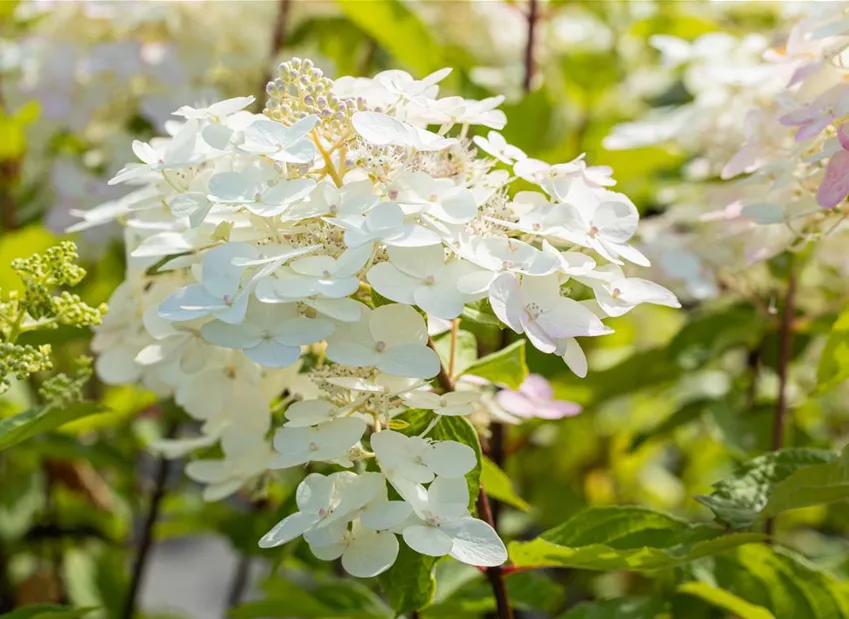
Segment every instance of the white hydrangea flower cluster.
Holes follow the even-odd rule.
[[[669,141],[692,155],[688,178],[697,182],[670,190],[666,197],[674,204],[647,229],[666,275],[682,280],[695,297],[713,296],[720,290],[714,281],[730,274],[740,278],[739,270],[764,261],[801,242],[821,238],[843,228],[841,207],[832,212],[822,210],[841,206],[849,192],[847,183],[849,134],[843,126],[849,117],[849,93],[845,84],[849,28],[845,17],[849,2],[787,4],[784,27],[768,45],[768,37],[752,35],[740,40],[717,34],[706,35],[691,44],[668,37],[654,37],[669,66],[685,63],[684,80],[695,101],[677,108],[658,110],[646,119],[617,127],[604,143],[610,148],[628,148]],[[745,276],[757,279],[759,271],[749,271]],[[833,266],[842,269],[841,258]],[[724,182],[741,176],[735,183]]]
[[[558,354],[577,374],[586,374],[586,360],[577,339],[610,333],[601,318],[620,315],[642,302],[679,306],[671,292],[649,281],[623,275],[623,263],[649,264],[629,243],[638,226],[638,211],[628,198],[607,188],[614,184],[607,167],[588,167],[582,158],[555,166],[531,159],[497,133],[507,121],[496,98],[480,101],[437,95],[448,68],[418,80],[403,71],[386,71],[371,79],[329,79],[307,59],[281,63],[263,115],[247,112],[253,97],[229,99],[202,109],[180,107],[166,137],[132,144],[140,163],[128,163],[111,182],[142,186],[116,206],[112,203],[85,215],[91,224],[119,216],[126,227],[128,278],[111,301],[112,311],[95,337],[99,373],[106,382],[141,382],[174,400],[202,424],[200,437],[163,442],[159,448],[174,456],[220,441],[224,459],[192,461],[186,473],[207,486],[207,499],[222,498],[271,470],[324,463],[345,469],[331,474],[310,473],[297,489],[297,512],[286,517],[259,542],[266,548],[303,536],[319,559],[340,559],[348,573],[371,577],[391,567],[399,551],[398,534],[414,551],[482,566],[498,565],[507,559],[505,547],[490,525],[472,516],[466,476],[478,465],[475,452],[469,445],[426,437],[443,416],[469,415],[482,395],[476,391],[435,392],[430,382],[443,366],[429,339],[425,317],[456,321],[470,303],[487,303],[500,321],[544,352]],[[414,409],[431,417],[427,428],[418,436],[407,436],[394,417]],[[596,300],[580,302],[565,295],[569,279],[586,284]],[[541,189],[508,194],[507,185],[518,177]],[[277,412],[286,416],[269,447],[264,439]],[[467,138],[472,124],[492,129],[486,137]]]

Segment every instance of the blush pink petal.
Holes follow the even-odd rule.
[[[496,401],[506,412],[525,418],[534,418],[540,406],[533,402],[524,395],[518,392],[507,390],[501,390],[496,395]]]
[[[827,167],[825,176],[817,194],[817,203],[824,208],[833,208],[842,202],[849,194],[849,152],[845,151],[840,151],[832,157]]]
[[[553,390],[549,382],[542,376],[534,374],[530,374],[525,379],[519,389],[519,391],[529,397],[530,399],[542,402],[548,402],[552,400],[553,396]]]
[[[554,401],[540,408],[536,416],[542,419],[546,419],[551,420],[574,416],[581,412],[581,407],[575,403],[562,401]]]

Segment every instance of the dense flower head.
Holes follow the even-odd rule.
[[[281,63],[278,76],[269,85],[264,115],[246,111],[253,97],[230,99],[202,108],[180,107],[166,137],[132,144],[139,162],[127,164],[111,181],[141,187],[122,200],[85,215],[92,224],[119,216],[125,225],[128,259],[127,279],[113,296],[111,312],[97,334],[98,372],[107,383],[139,382],[170,396],[200,423],[202,436],[158,443],[161,451],[174,457],[221,440],[223,459],[193,461],[187,474],[208,486],[207,499],[221,498],[257,480],[268,471],[317,464],[336,472],[309,474],[296,491],[298,507],[260,541],[269,548],[303,535],[318,558],[340,560],[349,573],[370,577],[392,566],[398,553],[398,534],[415,551],[484,566],[504,563],[507,552],[492,527],[472,515],[466,477],[476,466],[476,453],[468,444],[428,438],[442,418],[467,416],[480,408],[481,389],[441,393],[433,382],[443,366],[429,335],[427,319],[459,320],[472,303],[546,353],[556,353],[580,376],[588,369],[578,339],[612,332],[602,321],[646,302],[678,307],[676,297],[657,284],[623,275],[626,264],[648,265],[647,259],[629,243],[637,230],[638,210],[626,196],[614,191],[610,169],[587,166],[582,159],[554,166],[527,158],[495,131],[472,142],[469,127],[502,128],[506,121],[497,97],[481,101],[439,96],[439,83],[451,70],[444,69],[419,80],[402,71],[386,71],[373,78],[329,79],[307,59]],[[431,419],[420,435],[407,435],[398,416],[413,411]],[[572,279],[596,299],[573,300],[564,285]],[[512,194],[507,187],[519,176],[540,189]],[[284,415],[269,447],[272,412]]]
[[[786,4],[781,27],[773,36],[752,35],[742,38],[710,33],[690,43],[664,35],[653,39],[669,68],[684,66],[684,81],[694,100],[681,106],[656,110],[640,121],[617,126],[605,142],[609,148],[629,148],[651,144],[671,143],[691,156],[685,171],[688,183],[666,189],[662,200],[672,206],[651,224],[647,240],[666,277],[683,281],[691,297],[715,296],[730,275],[811,241],[840,234],[845,228],[843,211],[849,188],[847,181],[849,134],[844,124],[849,118],[849,90],[846,85],[846,54],[849,47],[849,26],[845,20],[846,2]],[[765,275],[762,270],[748,268],[745,277],[754,280]]]

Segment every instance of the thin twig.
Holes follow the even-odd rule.
[[[439,372],[436,378],[439,385],[444,392],[454,391],[455,386],[453,378],[449,375],[444,366],[445,365],[440,364]],[[428,337],[428,346],[438,354],[435,344],[432,338]]]
[[[161,504],[166,492],[166,485],[173,463],[173,462],[161,456],[157,463],[157,468],[154,480],[154,485],[144,522],[138,547],[132,568],[130,582],[121,619],[134,619],[140,586],[154,541],[154,529],[160,514]],[[177,434],[178,423],[172,420],[169,425],[164,438],[172,438]]]
[[[527,18],[528,23],[527,28],[527,34],[524,61],[524,70],[523,88],[526,93],[530,92],[536,69],[534,53],[536,28],[538,19],[538,4],[537,0],[529,0],[529,8]]]
[[[788,270],[788,278],[779,331],[779,350],[778,371],[779,385],[774,415],[772,439],[772,450],[778,450],[784,447],[787,411],[787,384],[788,370],[792,352],[793,334],[793,323],[795,311],[797,276],[792,253]],[[769,518],[765,524],[765,532],[772,537],[774,530],[774,518]]]
[[[450,349],[448,371],[448,375],[453,378],[455,375],[455,369],[457,350],[457,342],[460,319],[453,319],[450,334]]]
[[[500,565],[486,568],[485,572],[493,590],[496,602],[496,616],[500,619],[514,619],[505,582],[503,569]],[[482,519],[495,529],[493,515],[488,497],[482,484],[480,484],[477,502],[478,512]],[[444,392],[454,391],[455,384],[453,379],[442,364],[440,364],[440,371],[436,379]],[[433,340],[429,337],[428,345],[436,352]]]
[[[272,36],[269,54],[268,66],[264,75],[261,93],[265,93],[266,84],[272,80],[274,72],[271,66],[285,46],[288,27],[288,23],[291,0],[278,0],[277,10],[275,20],[273,27]]]
[[[242,553],[239,558],[230,587],[227,598],[227,605],[224,614],[225,619],[229,616],[229,610],[237,606],[241,601],[244,596],[245,591],[249,581],[250,569],[252,562],[252,556]]]
[[[502,566],[494,566],[486,568],[486,576],[489,581],[495,596],[496,606],[496,612],[495,616],[499,619],[513,619],[513,613],[510,604],[504,574],[504,570]],[[482,483],[480,487],[477,503],[478,512],[482,520],[486,522],[495,529],[494,518],[488,498]]]
[[[0,221],[3,231],[7,232],[18,228],[19,224],[17,211],[18,209],[14,194],[15,186],[20,174],[20,160],[14,159],[8,159],[10,160],[0,161]],[[5,106],[5,101],[2,90],[2,81],[0,81],[0,111],[7,113]]]

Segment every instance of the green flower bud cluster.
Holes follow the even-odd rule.
[[[0,394],[4,393],[10,386],[10,379],[13,377],[19,380],[24,380],[32,373],[49,370],[53,367],[50,357],[51,347],[47,344],[36,347],[25,345],[21,345],[5,342],[0,342]]]
[[[83,388],[93,374],[93,358],[85,356],[81,356],[75,361],[76,371],[70,376],[64,373],[60,373],[45,380],[38,390],[40,396],[47,404],[62,406],[83,400]]]
[[[23,380],[32,373],[52,369],[50,345],[33,346],[17,344],[18,336],[31,331],[56,328],[60,325],[85,327],[99,324],[107,309],[105,303],[93,308],[82,301],[79,296],[61,288],[74,286],[80,283],[87,272],[76,263],[78,256],[76,245],[71,242],[63,242],[41,254],[36,254],[28,258],[14,260],[11,266],[23,282],[23,291],[0,291],[0,394],[9,389],[11,377]],[[52,389],[67,392],[75,383],[75,379],[66,378],[67,383],[57,382]]]
[[[323,72],[308,59],[303,60],[297,57],[278,65],[278,77],[267,84],[266,90],[268,97],[264,113],[270,118],[288,125],[314,113],[321,119],[324,131],[331,134],[340,135],[349,124],[351,117],[354,113],[365,108],[364,100],[342,99],[332,92],[333,81],[323,76]]]

